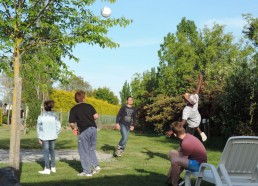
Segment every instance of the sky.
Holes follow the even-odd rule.
[[[95,89],[102,87],[108,87],[120,99],[119,91],[121,91],[125,80],[130,83],[135,73],[142,73],[150,69],[159,65],[158,51],[165,37],[168,33],[175,33],[178,25],[183,17],[194,22],[199,30],[203,29],[205,25],[209,27],[215,23],[226,26],[225,31],[230,32],[238,39],[243,36],[242,31],[245,24],[242,14],[251,13],[254,17],[258,17],[258,0],[165,0],[119,0],[114,4],[98,1],[91,8],[95,13],[100,15],[100,11],[102,7],[106,6],[110,7],[112,11],[111,18],[118,18],[122,16],[133,20],[133,23],[125,28],[117,27],[110,29],[108,36],[114,41],[120,44],[120,48],[112,49],[107,48],[103,49],[98,46],[91,46],[84,44],[77,45],[74,49],[73,54],[80,59],[79,63],[65,59],[66,63],[75,74],[82,77]]]

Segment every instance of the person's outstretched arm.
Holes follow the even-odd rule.
[[[196,92],[194,93],[199,94],[202,82],[203,79],[203,75],[200,73],[198,76],[197,86],[196,91]]]

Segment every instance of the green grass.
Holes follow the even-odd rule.
[[[81,166],[79,161],[58,161],[56,166],[57,168],[57,173],[49,175],[39,175],[37,171],[42,170],[43,162],[21,163],[21,184],[24,186],[60,186],[78,186],[90,185],[99,186],[113,186],[117,185],[130,186],[135,186],[146,185],[150,186],[165,185],[166,175],[171,163],[167,160],[167,154],[169,150],[178,148],[178,140],[166,138],[164,135],[144,134],[131,133],[129,139],[126,151],[122,157],[115,158],[110,162],[101,162],[100,164],[102,171],[97,175],[91,178],[81,177],[77,177],[76,174],[81,171]],[[108,130],[102,130],[98,132],[98,139],[97,150],[107,153],[112,154],[120,138],[120,134],[118,131]],[[216,138],[205,144],[208,152],[208,157],[209,163],[216,165],[219,160],[224,144],[223,140]],[[56,145],[56,149],[77,149],[77,145],[76,136],[73,136],[69,130],[63,130],[60,135]],[[30,130],[27,135],[21,134],[21,148],[32,149],[41,149],[38,144],[35,130]],[[1,137],[0,135],[0,148],[9,149],[9,126],[4,126],[0,128]],[[0,168],[8,165],[1,163]],[[202,184],[207,186],[210,184]]]

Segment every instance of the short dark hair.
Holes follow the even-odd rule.
[[[52,111],[52,109],[54,106],[54,101],[52,100],[48,100],[44,102],[44,109],[47,111]]]
[[[134,98],[132,96],[128,96],[127,99],[128,100],[130,98]]]
[[[77,91],[75,94],[75,99],[76,103],[84,102],[83,101],[84,98],[85,100],[85,92],[83,91]]]
[[[180,122],[176,121],[178,122],[173,122],[171,126],[171,129],[173,132],[174,133],[178,136],[185,133],[185,130],[181,123],[182,122]]]

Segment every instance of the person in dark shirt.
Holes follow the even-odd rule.
[[[195,172],[198,172],[200,164],[202,163],[206,163],[207,161],[207,155],[206,150],[204,146],[199,139],[192,135],[188,133],[185,133],[185,130],[181,124],[181,122],[177,122],[173,123],[171,128],[173,133],[166,133],[169,138],[171,134],[180,139],[180,146],[178,150],[171,150],[168,155],[171,162],[171,166],[168,173],[168,179],[173,186],[177,186],[182,184],[180,183],[184,182],[180,179],[180,176],[181,172],[185,169]]]
[[[121,107],[117,115],[116,120],[117,125],[121,126],[120,127],[121,137],[122,135],[121,139],[118,144],[115,152],[116,156],[122,156],[122,154],[124,151],[125,150],[129,135],[130,131],[133,131],[136,123],[136,110],[134,106],[133,108],[133,99],[130,95],[128,98],[127,96],[127,104]]]
[[[95,121],[99,116],[95,109],[92,105],[85,103],[85,92],[83,91],[77,91],[75,94],[75,100],[77,104],[70,110],[69,121],[71,128],[73,129],[73,133],[78,135],[78,150],[82,167],[83,168],[83,172],[79,173],[78,176],[93,176],[91,175],[97,173],[102,169],[99,167],[99,163],[96,154],[97,132],[97,127]]]

